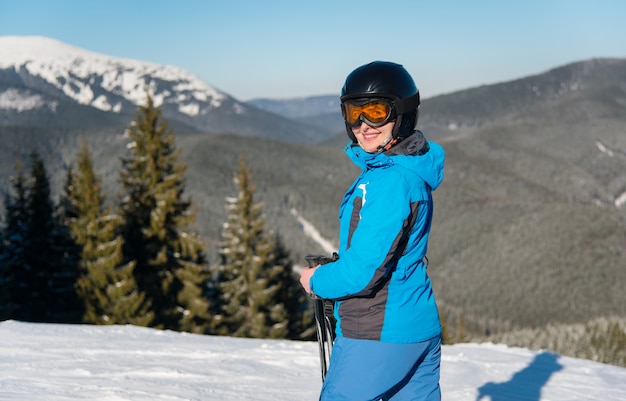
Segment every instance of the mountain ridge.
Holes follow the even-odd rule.
[[[231,132],[246,136],[255,136],[279,139],[297,143],[308,143],[316,141],[320,135],[318,128],[298,123],[239,101],[207,84],[192,74],[177,67],[108,56],[88,51],[46,37],[0,37],[0,54],[6,55],[0,59],[0,91],[4,94],[0,104],[1,117],[5,125],[12,122],[13,115],[6,111],[13,107],[38,119],[38,112],[47,107],[53,112],[59,102],[72,103],[124,116],[132,116],[139,105],[145,103],[146,93],[151,95],[156,105],[161,107],[165,118],[177,121],[194,132],[208,133]]]

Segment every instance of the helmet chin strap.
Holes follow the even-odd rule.
[[[377,147],[376,152],[376,153],[380,153],[388,150],[395,145],[398,141],[398,139],[391,136],[389,138]]]

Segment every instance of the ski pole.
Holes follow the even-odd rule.
[[[323,299],[311,293],[314,304],[314,312],[318,345],[320,358],[320,362],[322,381],[324,381],[330,360],[334,338],[334,328],[331,320],[333,313],[333,301]],[[310,268],[328,263],[338,259],[337,253],[333,253],[331,258],[321,255],[308,255],[304,257]]]

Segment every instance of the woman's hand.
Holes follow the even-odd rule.
[[[313,268],[306,268],[302,269],[299,281],[306,293],[311,294],[310,281],[310,280],[312,276],[319,267],[319,265]]]

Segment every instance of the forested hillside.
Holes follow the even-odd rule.
[[[626,319],[626,295],[622,288],[626,278],[626,131],[626,60],[590,60],[511,82],[476,88],[422,101],[419,125],[428,139],[441,143],[447,152],[445,180],[435,194],[435,217],[429,251],[430,271],[440,305],[452,332],[465,330],[467,338],[502,339],[514,329],[517,337],[539,337],[536,331],[590,324],[601,331],[608,327],[602,319]],[[226,219],[225,199],[238,193],[233,181],[241,156],[246,158],[256,189],[256,198],[263,203],[267,227],[277,234],[294,261],[303,265],[302,255],[324,251],[303,229],[292,209],[316,227],[325,239],[337,242],[337,208],[344,192],[358,171],[341,152],[348,139],[343,133],[319,145],[305,145],[230,134],[201,134],[175,131],[182,159],[188,166],[186,191],[198,213],[197,229],[206,245],[207,259],[218,260],[221,228]],[[95,169],[101,174],[108,195],[119,191],[120,158],[128,154],[125,126],[104,126],[97,128],[82,126],[60,128],[43,123],[29,126],[0,125],[0,185],[5,192],[17,158],[26,159],[32,148],[38,149],[51,175],[52,192],[59,194],[67,167],[76,155],[81,138],[85,137],[94,157]]]

